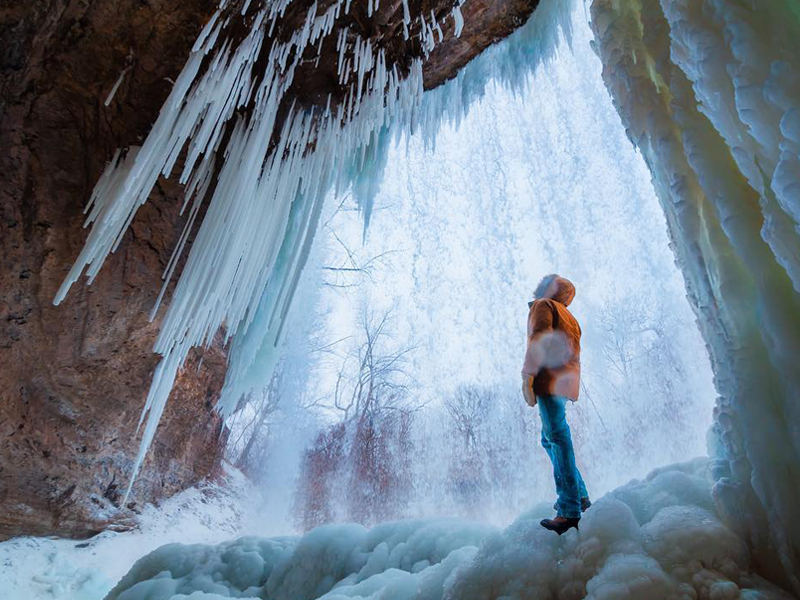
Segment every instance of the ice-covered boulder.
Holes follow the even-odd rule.
[[[787,599],[792,598],[752,573],[749,553],[742,539],[722,523],[714,509],[706,459],[659,469],[642,481],[635,480],[598,500],[583,518],[580,529],[560,537],[540,527],[538,510],[523,514],[505,530],[464,520],[432,519],[386,523],[369,530],[355,524],[324,525],[299,538],[244,538],[217,546],[169,544],[142,558],[110,593],[106,600],[219,600],[225,598],[254,598],[274,600],[350,599],[415,600],[582,600],[684,600]]]

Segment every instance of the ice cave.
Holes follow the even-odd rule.
[[[0,8],[0,316],[0,598],[12,600],[223,600],[785,600],[800,595],[800,0],[122,0],[112,3],[66,0],[48,3],[12,2]]]

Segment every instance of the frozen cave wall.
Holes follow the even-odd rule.
[[[760,572],[800,593],[800,371],[797,358],[800,354],[800,56],[800,3],[721,0],[644,0],[637,2],[594,0],[591,11],[597,49],[604,66],[603,76],[632,142],[641,150],[651,170],[656,191],[667,217],[671,240],[713,362],[719,398],[715,411],[716,464],[714,494],[720,513],[750,544]]]

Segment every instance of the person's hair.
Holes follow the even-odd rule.
[[[537,299],[543,298],[548,288],[553,281],[559,275],[555,274],[551,274],[546,276],[541,280],[537,286],[534,291],[534,297]]]

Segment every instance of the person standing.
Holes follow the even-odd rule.
[[[522,372],[524,400],[532,407],[538,406],[542,421],[541,442],[552,463],[558,498],[555,505],[557,517],[540,521],[542,526],[561,535],[573,527],[577,528],[582,514],[591,504],[582,477],[576,465],[570,429],[566,419],[566,403],[577,401],[580,387],[580,345],[581,329],[576,319],[567,308],[575,296],[575,286],[567,279],[553,273],[545,277],[536,288],[533,301],[529,303],[526,352]]]

